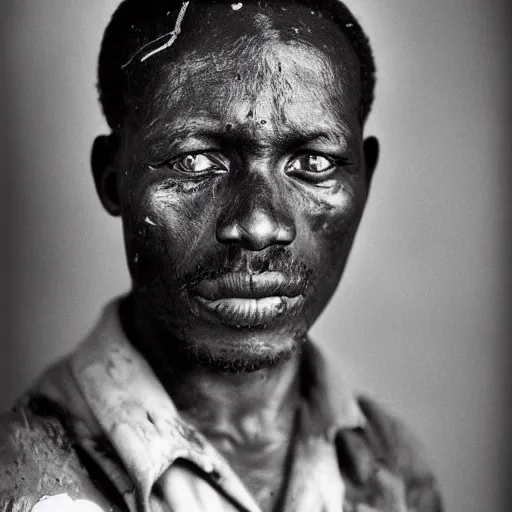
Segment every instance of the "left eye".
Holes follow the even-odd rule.
[[[335,165],[331,159],[320,155],[312,154],[305,154],[307,155],[302,155],[296,158],[289,164],[288,169],[289,172],[306,172],[315,174],[319,174],[332,169]]]
[[[170,163],[171,169],[188,174],[200,174],[213,173],[218,174],[226,172],[226,168],[213,155],[203,154],[188,154],[181,158]]]

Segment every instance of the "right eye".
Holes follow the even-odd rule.
[[[228,171],[225,166],[221,164],[219,160],[208,154],[204,153],[197,154],[188,154],[177,160],[170,163],[170,167],[174,170],[189,174],[210,174],[208,173],[220,174]]]
[[[205,178],[209,176],[223,174],[229,171],[227,166],[220,155],[209,153],[189,153],[181,156],[172,160],[167,161],[151,167],[158,169],[168,169],[184,176],[192,178]]]

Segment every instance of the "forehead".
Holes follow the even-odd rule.
[[[149,63],[142,99],[142,108],[138,109],[138,120],[143,124],[155,125],[169,115],[178,115],[190,119],[227,119],[236,110],[240,116],[243,110],[250,117],[261,118],[261,122],[310,122],[312,118],[338,117],[358,121],[360,85],[358,59],[343,33],[335,23],[312,11],[297,7],[278,13],[267,12],[256,5],[248,4],[236,11],[223,5],[209,6],[209,10],[183,24],[182,34],[173,47],[164,50]],[[235,29],[220,31],[219,26],[233,20],[238,22]],[[196,30],[185,29],[192,24]]]

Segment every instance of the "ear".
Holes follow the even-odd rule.
[[[372,136],[365,139],[363,143],[363,151],[365,162],[366,177],[368,188],[370,188],[371,183],[373,176],[375,170],[379,159],[380,150],[380,146],[379,142],[377,138]]]
[[[114,163],[119,145],[117,137],[113,135],[108,136],[100,136],[96,138],[93,145],[91,157],[91,162],[92,170],[97,192],[102,204],[109,214],[115,216],[120,216],[121,210],[117,182],[117,170]]]

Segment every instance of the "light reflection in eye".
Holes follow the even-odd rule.
[[[175,161],[171,164],[172,169],[175,170],[191,174],[196,174],[212,172],[225,172],[225,168],[214,158],[206,154],[188,154],[179,160]]]
[[[293,172],[300,172],[321,173],[330,170],[335,164],[329,159],[323,156],[314,154],[306,154],[298,157],[292,161],[288,169]]]

